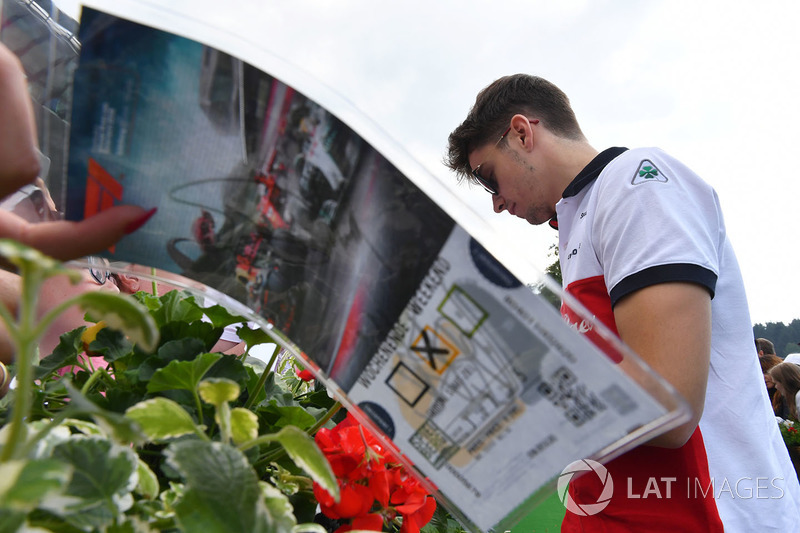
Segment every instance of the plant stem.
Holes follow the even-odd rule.
[[[43,427],[26,442],[24,447],[20,456],[26,456],[33,450],[38,442],[42,439],[54,428],[60,425],[67,417],[63,412],[60,412],[55,415],[46,426]]]
[[[329,420],[342,408],[342,404],[337,400],[328,410],[323,417],[322,417],[312,426],[307,431],[308,435],[314,436],[319,429]]]
[[[156,279],[155,281],[155,276],[157,272],[155,267],[151,267],[151,275],[153,276],[152,283],[152,293],[154,296],[158,296],[158,292],[157,289],[158,285]]]
[[[44,334],[46,330],[55,319],[67,309],[77,304],[80,300],[80,295],[78,295],[62,302],[48,311],[39,321],[34,327],[32,332],[32,336],[37,339]]]
[[[198,421],[200,425],[204,425],[204,417],[202,407],[202,403],[196,388],[192,391],[194,397],[196,408],[198,412]]]
[[[280,344],[279,346],[276,342],[276,347],[268,363],[267,364],[267,370],[270,371],[274,365],[279,353],[281,349]]]
[[[258,392],[262,390],[269,375],[272,372],[271,369],[279,352],[280,348],[277,344],[275,350],[271,357],[254,390],[254,393],[249,396],[244,406],[245,409],[250,409],[258,395]]]
[[[103,374],[108,374],[104,368],[100,368],[95,370],[94,370],[89,378],[81,389],[81,393],[85,395],[88,393],[89,389],[99,378],[103,376]]]
[[[28,419],[32,403],[33,383],[33,368],[38,356],[37,338],[35,332],[36,309],[38,298],[38,291],[42,281],[42,273],[34,266],[26,265],[21,269],[22,289],[17,328],[10,324],[9,330],[16,329],[18,335],[12,335],[17,349],[17,388],[15,395],[8,437],[0,455],[0,462],[5,462],[18,457],[26,437],[24,422]]]
[[[323,417],[322,417],[312,426],[306,430],[306,433],[312,436],[337,412],[341,409],[342,405],[341,403],[337,401],[330,407]],[[268,452],[254,463],[255,467],[259,468],[281,457],[286,453],[284,447],[277,448],[279,449]],[[255,441],[250,441],[239,446],[239,449],[243,451],[253,446],[260,444],[258,437]]]
[[[219,425],[221,440],[224,444],[230,444],[231,438],[231,418],[230,407],[227,402],[223,402],[216,407],[219,420]]]

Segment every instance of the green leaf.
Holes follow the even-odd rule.
[[[41,359],[38,366],[34,368],[34,379],[41,379],[51,373],[65,366],[76,365],[78,357],[83,351],[83,347],[81,339],[81,335],[86,328],[82,326],[60,336],[59,344],[56,346],[51,354]]]
[[[272,441],[279,442],[284,448],[295,464],[304,470],[320,485],[338,500],[339,488],[337,480],[332,471],[329,463],[312,438],[303,431],[294,426],[287,426],[277,433],[259,437],[259,441]]]
[[[76,527],[104,529],[124,514],[134,504],[131,492],[136,487],[137,455],[128,447],[116,445],[107,440],[95,437],[78,436],[70,439],[56,446],[53,451],[53,458],[61,461],[72,467],[73,473],[67,489],[68,498],[56,498],[43,503],[42,508],[66,519]]]
[[[267,343],[275,343],[271,334],[260,328],[256,329],[251,329],[249,326],[245,325],[237,329],[237,335],[250,347],[260,344]]]
[[[331,397],[326,390],[322,389],[307,394],[302,400],[301,404],[305,406],[313,414],[315,412],[311,406],[314,406],[325,411],[331,407],[336,403],[336,400]]]
[[[158,330],[154,320],[144,307],[139,304],[136,300],[126,295],[115,294],[104,291],[91,291],[80,294],[76,299],[79,306],[97,320],[103,319],[110,328],[122,331],[134,342],[145,350],[150,351],[155,349],[158,343]]]
[[[258,405],[266,399],[266,394],[263,383],[260,388],[258,386],[261,382],[261,373],[266,371],[265,364],[261,369],[257,371],[256,367],[245,363],[245,370],[247,375],[246,384],[246,388],[249,396],[252,397],[251,405]]]
[[[106,439],[94,436],[74,436],[68,440],[57,445],[52,452],[54,458],[65,462],[73,467],[73,474],[69,486],[69,493],[80,498],[110,500],[112,496],[131,492],[136,486],[135,474],[138,463],[137,455],[128,447],[117,445]]]
[[[301,488],[299,477],[295,475],[281,465],[275,462],[270,462],[269,478],[271,483],[285,494],[288,495],[293,495],[299,492]],[[308,479],[309,483],[310,486],[310,479]]]
[[[223,328],[215,328],[212,324],[199,320],[190,323],[177,321],[168,323],[160,327],[160,331],[162,342],[173,340],[180,340],[190,338],[194,338],[202,342],[202,347],[197,351],[210,351],[220,338],[224,330]]]
[[[281,406],[276,404],[270,404],[259,408],[259,413],[272,413],[278,417],[271,423],[274,427],[279,428],[291,426],[295,426],[303,430],[308,429],[316,423],[316,418],[305,409],[298,405]]]
[[[161,307],[153,312],[154,317],[159,326],[165,325],[171,322],[185,322],[189,323],[202,320],[205,311],[195,301],[193,297],[182,291],[173,290],[160,297]]]
[[[95,340],[90,343],[89,348],[91,352],[102,355],[107,362],[113,362],[126,356],[130,355],[133,350],[133,345],[125,336],[122,332],[107,327],[100,330],[97,334]]]
[[[191,361],[199,354],[204,352],[204,344],[201,339],[193,337],[187,337],[175,340],[170,340],[161,345],[158,350],[156,355],[160,361],[166,364],[172,361]]]
[[[192,361],[200,354],[205,352],[204,346],[201,340],[194,338],[184,338],[186,339],[172,340],[164,342],[153,356],[147,358],[140,364],[138,370],[140,381],[149,381],[152,377],[155,371],[165,366],[172,361]],[[162,336],[162,341],[166,340]]]
[[[49,459],[38,459],[23,461],[12,461],[0,464],[0,507],[11,509],[29,511],[33,510],[49,495],[59,493],[66,487],[70,480],[71,470],[69,466],[60,461]]]
[[[144,432],[151,441],[157,442],[200,431],[189,414],[177,403],[166,398],[154,398],[138,403],[126,411],[126,416],[139,424]]]
[[[0,508],[0,533],[17,533],[25,523],[26,519],[26,513],[22,511],[16,511]]]
[[[223,354],[222,359],[217,362],[209,371],[206,375],[206,378],[226,378],[239,384],[241,388],[245,388],[247,383],[248,377],[246,366],[237,356],[230,354]]]
[[[147,386],[147,390],[151,393],[173,389],[180,389],[194,391],[197,387],[200,381],[207,372],[222,356],[215,353],[203,353],[195,359],[191,361],[172,361],[165,367],[155,371]]]
[[[206,317],[210,320],[214,327],[219,328],[224,328],[229,325],[246,322],[248,320],[243,317],[230,313],[227,308],[219,304],[203,308],[203,311]]]
[[[105,436],[100,427],[93,423],[88,421],[75,418],[65,418],[61,425],[77,431],[84,435]]]
[[[292,533],[327,533],[327,530],[319,524],[313,523],[302,523],[304,524],[299,524],[292,528]],[[371,532],[360,530],[350,530],[350,533],[369,533]]]
[[[275,531],[273,522],[262,497],[257,475],[242,452],[223,443],[188,440],[171,444],[165,453],[168,464],[182,475],[185,481],[184,494],[175,507],[179,523],[184,531],[202,531],[206,533],[253,532],[264,533]]]
[[[139,291],[133,294],[133,296],[140,303],[150,311],[158,311],[162,306],[161,299],[157,296],[145,291]]]
[[[70,402],[63,412],[64,417],[77,417],[81,415],[89,415],[107,435],[112,435],[117,439],[123,442],[136,444],[142,442],[142,437],[137,427],[122,415],[118,413],[104,409],[89,400],[78,390],[74,387],[68,379],[62,377],[59,381],[65,386],[70,398]]]
[[[159,493],[159,484],[157,476],[147,464],[140,457],[137,463],[138,483],[135,491],[147,499],[154,499],[158,497]]]
[[[293,507],[289,499],[279,490],[273,486],[265,482],[260,482],[259,484],[267,507],[274,521],[274,531],[277,533],[291,533],[295,525],[297,525]]]
[[[280,375],[273,372],[268,377],[264,385],[264,389],[269,402],[280,406],[297,405],[297,404],[291,391]]]
[[[231,428],[233,441],[238,444],[252,440],[258,437],[258,428],[259,430],[258,418],[255,414],[247,409],[237,407],[231,410]]]
[[[213,378],[201,382],[198,387],[200,396],[205,402],[218,407],[225,403],[233,401],[240,395],[240,389],[238,384],[230,380],[223,378]]]
[[[153,526],[155,525],[144,519],[137,516],[127,516],[124,522],[117,524],[113,524],[105,529],[104,533],[140,533],[153,531]]]
[[[45,255],[37,250],[15,241],[8,239],[0,239],[0,255],[19,268],[24,271],[33,268],[41,272],[46,276],[57,274],[67,274],[74,283],[81,278],[80,273],[72,269],[65,267],[58,261],[50,257]]]

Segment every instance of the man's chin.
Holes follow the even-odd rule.
[[[532,225],[540,225],[548,221],[550,219],[542,220],[534,216],[530,216],[524,217],[520,216],[520,218],[521,218],[527,222]]]

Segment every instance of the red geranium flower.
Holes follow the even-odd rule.
[[[351,521],[338,528],[335,533],[343,533],[357,529],[381,531],[384,524],[394,520],[399,514],[402,518],[401,533],[419,533],[420,528],[429,522],[436,507],[436,502],[415,478],[407,473],[393,452],[386,449],[376,437],[360,424],[348,413],[347,417],[332,429],[320,429],[315,436],[315,441],[328,460],[340,485],[340,501],[336,503],[329,493],[314,482],[314,492],[323,514],[334,519]]]
[[[315,483],[314,486],[314,493],[319,503],[321,510],[326,516],[336,519],[347,519],[367,514],[371,509],[373,500],[371,492],[366,486],[358,484],[340,484],[340,500],[337,504],[324,489]]]
[[[334,531],[334,533],[345,533],[351,531],[363,530],[368,531],[383,531],[384,518],[379,514],[371,513],[366,515],[360,516],[353,519],[351,524],[346,524],[341,526]]]
[[[436,502],[434,498],[428,495],[422,506],[417,509],[414,513],[407,515],[403,513],[403,521],[400,529],[400,533],[419,533],[421,527],[427,524],[432,518],[436,508]]]
[[[314,379],[314,377],[312,373],[307,369],[300,370],[299,368],[296,368],[295,371],[297,377],[304,381],[308,382]]]

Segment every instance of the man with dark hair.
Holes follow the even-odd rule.
[[[595,150],[583,135],[566,95],[552,83],[534,76],[520,74],[499,79],[480,92],[466,119],[450,136],[446,164],[464,178],[483,186],[491,195],[495,212],[506,211],[533,224],[548,222],[559,230],[559,255],[565,291],[572,294],[679,391],[692,408],[692,419],[607,464],[615,484],[610,504],[597,515],[581,517],[567,511],[561,531],[794,531],[800,521],[800,490],[771,409],[756,358],[752,358],[753,336],[743,283],[735,256],[728,240],[718,199],[713,189],[679,161],[657,148]],[[603,487],[598,477],[585,475],[570,483],[571,498],[579,503],[596,503]],[[564,305],[561,313],[570,324],[578,317]]]
[[[776,355],[773,343],[769,340],[765,338],[756,338],[755,341],[756,348],[759,356],[768,355]]]

